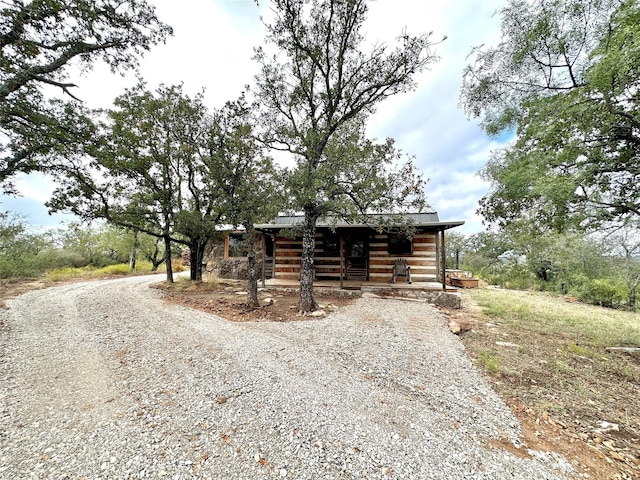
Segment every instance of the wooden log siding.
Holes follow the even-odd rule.
[[[274,249],[274,278],[289,279],[298,279],[300,270],[300,260],[302,252],[302,238],[293,239],[282,236],[276,235]]]
[[[276,235],[275,246],[275,271],[274,278],[287,279],[299,279],[300,269],[300,262],[302,251],[302,238],[297,238],[293,239]],[[321,231],[316,234],[316,245],[314,253],[314,257],[315,273],[316,277],[340,280],[340,258],[339,253],[335,254],[325,254],[323,246],[323,236]]]
[[[392,271],[396,258],[405,258],[407,261],[407,265],[411,267],[411,277],[414,282],[430,281],[434,281],[437,276],[437,257],[436,242],[437,234],[434,232],[424,232],[415,234],[413,241],[413,253],[404,255],[392,255],[388,253],[388,235],[384,234],[376,235],[372,235],[370,239],[369,268],[369,277],[372,282],[378,282],[387,283],[391,281]],[[399,282],[403,282],[400,278]]]
[[[369,239],[369,281],[387,283],[391,280],[393,264],[396,258],[406,258],[411,271],[413,281],[435,281],[438,275],[438,264],[436,243],[438,234],[433,231],[415,234],[413,241],[413,253],[409,255],[389,255],[388,250],[388,236],[384,234],[377,235],[372,234]],[[289,279],[299,279],[300,261],[302,250],[302,242],[301,238],[293,239],[276,235],[274,251],[275,257],[275,265],[274,278]],[[323,233],[319,231],[316,235],[316,248],[314,254],[314,260],[316,277],[340,280],[340,255],[324,253],[323,244]]]

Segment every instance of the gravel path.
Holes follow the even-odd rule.
[[[30,292],[9,302],[9,309],[0,311],[4,324],[0,331],[0,479],[77,479],[198,478],[231,479],[559,479],[571,474],[565,461],[544,453],[524,459],[488,446],[488,440],[505,436],[517,442],[519,426],[514,416],[472,367],[457,337],[449,333],[440,314],[425,303],[364,298],[324,319],[283,323],[233,323],[205,313],[162,304],[159,292],[146,287],[161,277],[138,277],[119,280],[83,283]]]

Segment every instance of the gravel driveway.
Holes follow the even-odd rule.
[[[281,323],[258,322],[233,323],[205,313],[162,304],[160,292],[147,288],[161,276],[75,284],[27,293],[9,302],[9,310],[0,310],[4,324],[0,331],[0,479],[135,479],[139,478],[292,479],[566,479],[570,471],[564,460],[541,452],[525,459],[489,445],[489,440],[505,437],[517,442],[519,426],[514,416],[473,368],[458,338],[447,331],[443,317],[426,303],[364,298],[324,319]]]

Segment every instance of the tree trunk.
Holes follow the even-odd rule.
[[[129,257],[129,266],[130,270],[135,271],[136,269],[137,256],[137,252],[139,247],[139,242],[138,238],[139,232],[135,230],[133,235],[134,235],[132,248]]]
[[[163,237],[165,246],[165,254],[166,276],[166,281],[170,283],[174,282],[172,266],[171,239],[170,241],[170,236],[166,235]]]
[[[307,207],[304,211],[303,240],[302,245],[302,253],[300,269],[300,285],[299,310],[304,313],[315,311],[318,307],[313,295],[314,267],[314,260],[315,238],[317,215],[314,208]]]
[[[136,268],[136,257],[135,250],[133,250],[130,252],[129,259],[129,268],[130,270],[135,272]]]
[[[256,308],[260,306],[258,299],[257,270],[255,244],[255,233],[253,225],[251,222],[247,222],[244,226],[246,231],[246,235],[248,240],[247,266],[248,278],[248,289],[247,306],[250,308]]]
[[[145,258],[152,263],[152,272],[156,272],[158,268],[165,260],[165,258],[158,258],[159,250],[160,238],[156,238],[154,250],[153,254],[145,254]]]
[[[189,244],[190,254],[190,279],[193,281],[202,281],[203,268],[204,250],[206,246],[207,241],[200,239]]]

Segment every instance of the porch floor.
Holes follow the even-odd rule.
[[[343,280],[343,289],[348,290],[360,290],[371,291],[394,290],[429,291],[443,291],[443,285],[439,282],[414,282],[409,284],[405,281],[399,281],[395,283],[385,282],[377,282],[353,280]],[[299,281],[292,279],[279,279],[265,279],[265,287],[295,288],[299,287]],[[328,280],[314,280],[314,287],[340,289],[340,281]],[[457,292],[456,288],[447,285],[445,291],[450,292]]]

